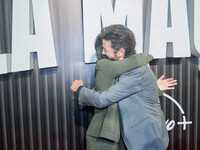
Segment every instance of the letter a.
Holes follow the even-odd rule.
[[[33,11],[35,30],[35,35],[30,35],[30,27],[29,22],[30,18],[29,14],[30,10],[29,5],[29,0],[21,0],[20,2],[18,1],[13,1],[13,12],[12,45],[12,72],[23,71],[32,69],[31,63],[30,60],[30,53],[33,52],[37,52],[38,56],[38,60],[39,68],[44,68],[53,67],[57,66],[57,65],[54,46],[50,16],[48,4],[48,0],[32,0],[33,6]]]

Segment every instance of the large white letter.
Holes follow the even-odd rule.
[[[52,29],[51,25],[49,9],[48,4],[48,0],[32,0],[33,6],[34,21],[35,29],[35,35],[30,35],[29,30],[30,26],[29,25],[29,20],[30,16],[29,9],[29,0],[23,0],[19,1],[15,0],[13,2],[13,12],[12,45],[12,71],[14,72],[19,71],[23,71],[32,69],[32,67],[30,61],[30,52],[37,52],[38,56],[38,60],[39,68],[55,67],[57,65],[53,40]]]
[[[137,46],[136,48],[137,52],[142,52],[143,48],[142,25],[142,14],[143,12],[142,7],[143,1],[141,0],[116,0],[115,3],[115,7],[113,12],[112,4],[111,0],[83,0],[83,6],[84,38],[85,60],[86,63],[95,62],[96,60],[95,52],[94,47],[94,42],[96,37],[99,32],[100,34],[101,27],[104,27],[113,24],[123,24],[125,25],[127,18],[127,27],[133,31],[136,37]]]
[[[192,47],[192,54],[198,57],[200,57],[200,1],[198,0],[194,0],[194,45]]]
[[[0,74],[5,74],[11,72],[11,54],[0,54]]]
[[[200,1],[198,0],[194,0],[194,47],[192,49],[192,54],[198,57],[200,57],[200,8],[199,10],[200,6]],[[198,66],[200,72],[200,58],[198,58]]]
[[[167,43],[172,43],[168,45],[167,54],[168,57],[190,57],[190,52],[188,22],[186,0],[152,0],[151,19],[150,31],[149,52],[151,54],[156,58],[165,58],[166,56],[166,48]],[[171,17],[169,17],[170,20],[171,18],[171,27],[167,27],[168,21],[168,14],[170,14],[168,11],[168,5],[170,1],[169,9],[170,7],[171,13]]]

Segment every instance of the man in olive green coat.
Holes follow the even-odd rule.
[[[87,150],[98,150],[98,149],[102,150],[106,149],[113,150],[121,150],[125,149],[124,144],[123,146],[122,138],[120,141],[120,125],[118,109],[117,103],[114,104],[106,108],[102,109],[95,108],[94,116],[93,117],[91,121],[86,134],[87,146]],[[144,65],[149,62],[153,59],[153,56],[148,54],[134,54],[134,50],[132,55],[121,61],[112,61],[108,59],[105,59],[102,55],[102,41],[99,35],[98,35],[96,39],[95,46],[97,52],[97,56],[98,60],[95,68],[95,90],[99,91],[103,91],[107,89],[111,86],[115,84],[115,81],[118,76],[126,72],[131,71],[131,70]]]

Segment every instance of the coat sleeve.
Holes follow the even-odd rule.
[[[140,68],[133,70],[122,75],[120,77],[116,83],[116,84],[106,90],[102,92],[98,91],[94,91],[84,87],[80,90],[78,101],[79,99],[79,104],[83,105],[94,106],[99,108],[103,108],[108,106],[121,100],[122,100],[127,97],[138,92],[142,89],[142,78],[140,70]]]
[[[146,65],[146,63],[150,62],[153,58],[153,56],[149,54],[145,54],[139,53],[141,54],[137,54],[131,55],[128,57],[122,60],[118,61],[113,61],[106,59],[99,60],[99,62],[97,62],[96,69],[102,71],[106,77],[113,79],[115,79],[122,74],[132,70],[139,67]]]

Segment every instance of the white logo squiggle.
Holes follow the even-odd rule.
[[[186,121],[186,118],[185,113],[183,109],[179,103],[173,98],[165,93],[163,93],[163,97],[164,96],[171,100],[179,109],[182,114],[182,121],[176,123],[179,125],[183,125],[183,130],[186,130],[186,125],[192,124],[192,121]],[[175,121],[173,120],[169,121],[169,118],[166,122],[168,132],[169,131],[173,129],[175,125]]]

